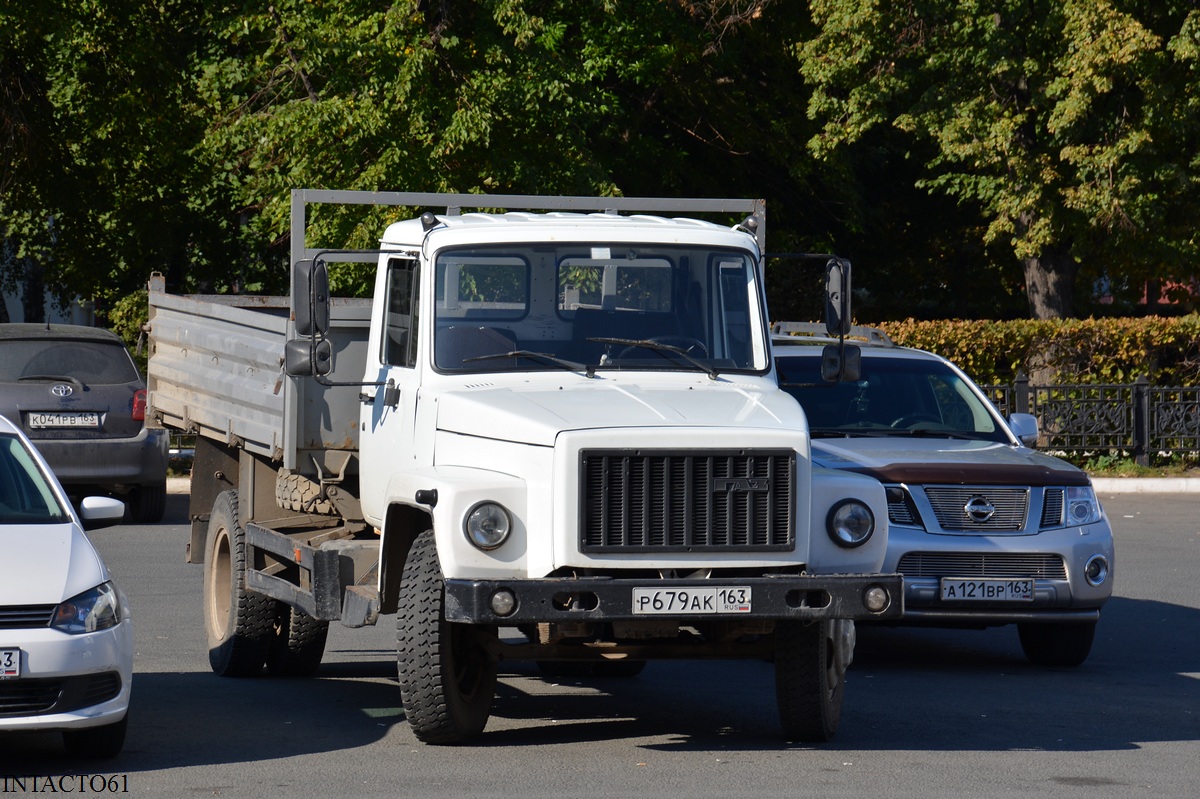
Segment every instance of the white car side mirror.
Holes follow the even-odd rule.
[[[122,523],[125,513],[125,503],[115,498],[99,496],[84,497],[80,504],[79,513],[85,529],[90,530],[97,529]]]

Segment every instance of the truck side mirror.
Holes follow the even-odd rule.
[[[861,373],[861,350],[856,344],[828,344],[822,348],[821,374],[823,381],[831,383],[845,381],[856,381],[860,379]]]
[[[841,337],[849,334],[852,324],[850,299],[851,279],[850,262],[839,258],[831,258],[826,264],[826,304],[825,319],[826,329],[829,335]]]
[[[292,309],[297,335],[307,337],[322,337],[328,332],[330,316],[330,300],[328,270],[325,261],[319,260],[303,260],[296,263],[292,271]]]
[[[315,341],[311,339],[293,339],[285,342],[284,357],[284,373],[293,377],[327,376],[332,369],[332,348],[328,338]]]

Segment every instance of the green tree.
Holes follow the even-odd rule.
[[[1007,243],[1020,266],[1032,317],[1043,318],[1073,315],[1077,278],[1107,279],[1109,286],[1136,285],[1150,275],[1166,278],[1185,274],[1197,252],[1192,221],[1196,216],[1200,118],[1198,114],[1197,36],[1200,14],[1188,0],[914,0],[881,4],[868,0],[811,0],[810,7],[820,33],[796,47],[802,73],[814,89],[808,110],[822,126],[808,146],[817,157],[827,159],[838,149],[857,144],[877,129],[908,144],[910,154],[923,160],[917,186],[951,196],[982,215],[982,244]]]

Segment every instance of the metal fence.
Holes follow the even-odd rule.
[[[1031,385],[1023,374],[1011,384],[983,386],[984,390],[1005,416],[1013,412],[1034,414],[1039,419],[1039,448],[1072,454],[1129,452],[1140,465],[1149,465],[1150,456],[1200,456],[1200,387],[1154,387],[1143,377],[1129,385]]]

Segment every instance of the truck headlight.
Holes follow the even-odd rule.
[[[1101,516],[1100,505],[1091,486],[1067,486],[1066,491],[1066,525],[1078,525],[1087,524],[1099,521]]]
[[[502,506],[492,501],[485,501],[476,504],[470,509],[464,519],[464,531],[469,541],[478,548],[485,551],[492,550],[502,545],[508,537],[512,527],[510,513]]]
[[[827,518],[827,531],[831,539],[837,544],[845,548],[856,548],[869,540],[875,529],[874,515],[869,507],[860,501],[853,499],[848,499],[840,502],[832,508]]]

